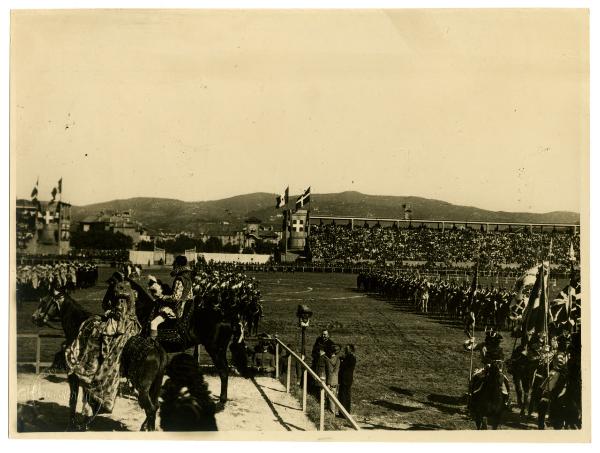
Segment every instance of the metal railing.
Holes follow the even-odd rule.
[[[361,429],[356,422],[339,401],[336,396],[329,388],[301,357],[278,338],[273,337],[264,340],[269,340],[275,342],[275,378],[279,380],[280,374],[280,368],[279,364],[280,358],[280,346],[288,352],[287,360],[286,383],[286,392],[290,394],[291,385],[292,359],[294,359],[300,364],[303,369],[302,378],[302,409],[305,413],[307,409],[308,374],[310,374],[314,381],[320,388],[320,403],[319,430],[323,431],[325,429],[324,425],[325,417],[325,394],[330,399],[344,417],[356,431]]]
[[[34,362],[22,361],[17,362],[18,365],[35,365],[35,373],[39,374],[41,366],[47,367],[52,365],[52,362],[41,362],[41,344],[43,338],[64,338],[64,334],[50,333],[20,333],[22,334],[17,334],[17,338],[34,338],[36,341],[36,347],[35,360]]]

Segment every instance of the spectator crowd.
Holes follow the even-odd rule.
[[[345,225],[311,225],[310,246],[313,260],[329,262],[336,261],[345,262],[370,261],[419,261],[435,263],[445,263],[449,268],[455,263],[474,262],[479,255],[480,265],[484,268],[496,268],[513,264],[530,267],[539,259],[547,257],[552,237],[552,245],[553,263],[564,264],[568,262],[571,243],[577,262],[579,258],[579,236],[566,233],[519,231],[503,231],[485,232],[468,228],[439,230],[422,227],[417,228],[373,227],[352,227]]]

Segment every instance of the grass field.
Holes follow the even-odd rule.
[[[295,313],[298,304],[308,304],[314,312],[307,334],[307,354],[322,328],[329,328],[332,340],[341,345],[353,342],[357,350],[357,364],[353,389],[353,413],[362,426],[377,429],[474,429],[474,424],[466,414],[463,396],[466,391],[469,374],[470,355],[463,350],[464,334],[460,326],[446,319],[413,313],[410,307],[398,301],[388,301],[356,291],[356,276],[347,274],[294,273],[255,273],[263,296],[264,317],[259,330],[277,335],[285,342],[299,349],[300,334]],[[100,312],[100,302],[103,296],[110,269],[101,269],[98,287],[77,291],[72,295],[91,311]],[[37,302],[20,302],[17,311],[17,333],[40,331],[30,321]],[[19,361],[29,361],[34,359],[33,341],[19,340],[17,357]],[[531,423],[520,420],[516,412],[507,417],[505,427],[523,429],[534,427]],[[46,341],[42,350],[43,360],[50,360],[59,347],[59,341]],[[167,269],[151,272],[166,281],[170,281]],[[344,424],[331,418],[327,425],[341,428]],[[512,339],[505,338],[505,350],[512,349]],[[562,282],[557,282],[556,291],[560,290]],[[207,355],[202,353],[203,360],[208,361]]]

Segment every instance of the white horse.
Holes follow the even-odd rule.
[[[415,301],[415,305],[418,311],[424,313],[428,313],[429,289],[429,283],[426,282],[416,289],[414,295]]]

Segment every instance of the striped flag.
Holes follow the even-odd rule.
[[[302,195],[297,198],[295,206],[296,206],[296,209],[302,208],[303,206],[311,202],[310,201],[311,187],[309,186],[304,192]]]
[[[32,199],[36,199],[38,195],[39,177],[38,178],[34,187],[31,193],[31,197]]]
[[[52,198],[52,200],[48,203],[50,204],[54,203],[57,195],[58,191],[56,187],[54,187],[51,192]]]
[[[527,306],[524,311],[523,316],[523,325],[524,329],[523,333],[530,332],[528,333],[536,332],[540,334],[547,332],[547,327],[546,323],[548,320],[547,285],[548,281],[549,266],[549,262],[544,262],[539,268],[535,284],[531,292]]]
[[[289,198],[289,186],[288,186],[283,193],[277,196],[276,199],[276,209],[278,209],[287,205]]]

